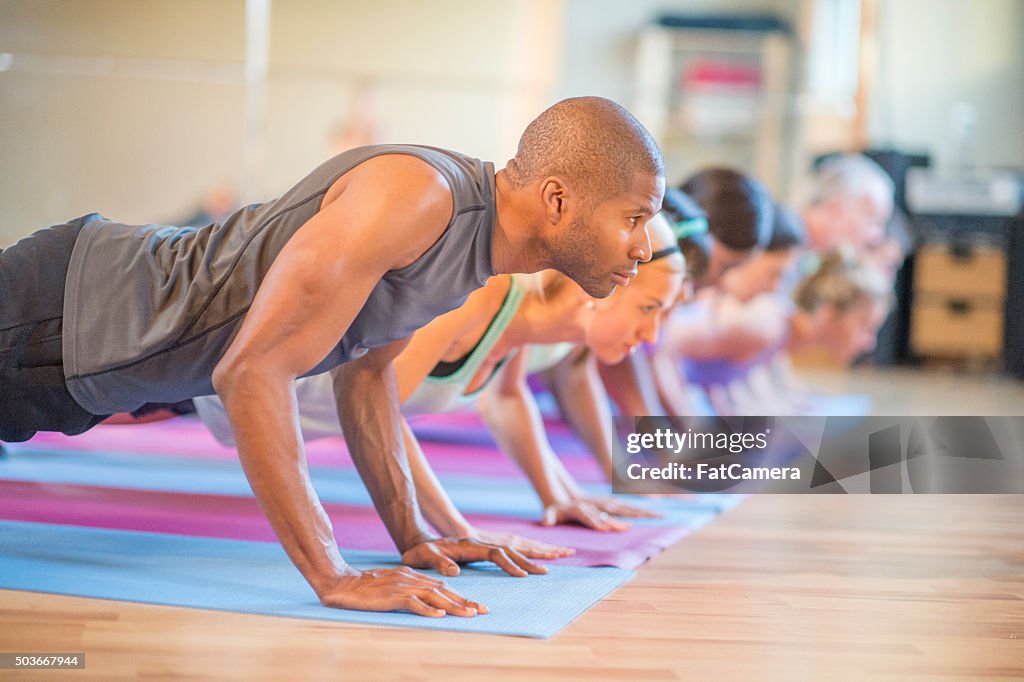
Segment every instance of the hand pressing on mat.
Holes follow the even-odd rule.
[[[445,586],[443,582],[404,567],[393,569],[373,569],[362,571],[350,568],[329,586],[319,591],[320,602],[327,607],[367,611],[408,611],[414,614],[427,617],[441,617],[448,615],[471,617],[489,612],[487,607],[467,599]]]
[[[543,526],[574,523],[599,531],[624,531],[630,528],[629,524],[613,519],[608,512],[603,511],[588,501],[578,499],[574,499],[567,502],[558,502],[545,507],[541,522]]]
[[[459,564],[480,561],[488,561],[494,563],[510,575],[516,577],[525,577],[529,574],[544,574],[548,572],[545,567],[532,563],[518,551],[510,547],[491,544],[469,539],[442,538],[417,544],[402,554],[402,564],[416,568],[431,568],[446,576],[452,577],[460,574]]]
[[[464,536],[486,543],[509,547],[517,551],[527,558],[542,559],[555,559],[574,555],[576,550],[572,548],[554,545],[516,535],[517,534],[482,530],[471,528]]]
[[[573,497],[577,500],[588,503],[596,508],[601,512],[622,517],[641,518],[661,518],[662,514],[637,506],[631,505],[621,501],[612,496],[600,496],[594,495],[580,494]]]

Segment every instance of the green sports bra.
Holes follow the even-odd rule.
[[[459,361],[457,368],[440,376],[429,374],[403,404],[402,411],[408,416],[449,411],[473,400],[486,387],[508,357],[503,359],[479,389],[470,394],[464,392],[505,330],[521,304],[525,293],[524,286],[517,276],[511,276],[509,289],[501,306],[479,341],[470,352]]]

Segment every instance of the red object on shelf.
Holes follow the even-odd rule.
[[[712,88],[721,87],[732,89],[757,89],[761,86],[762,78],[761,70],[758,66],[732,61],[700,59],[695,61],[684,71],[682,79],[684,86],[688,89]]]

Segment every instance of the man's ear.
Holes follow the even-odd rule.
[[[557,224],[564,218],[567,208],[568,189],[564,181],[556,176],[550,176],[541,181],[540,190],[547,220],[552,224]]]

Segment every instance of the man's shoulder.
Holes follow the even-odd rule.
[[[400,154],[385,154],[370,158],[353,168],[339,181],[361,193],[365,200],[369,194],[375,195],[375,201],[390,205],[393,210],[388,211],[392,220],[401,220],[403,216],[417,215],[413,223],[423,219],[425,213],[433,214],[437,212],[445,214],[445,225],[452,211],[453,188],[446,174],[425,160],[416,156]]]
[[[419,159],[436,168],[451,172],[474,172],[482,166],[483,162],[471,156],[454,150],[426,145],[410,144],[389,144],[363,145],[340,153],[325,162],[332,165],[355,167],[367,161],[380,157],[411,157]]]

